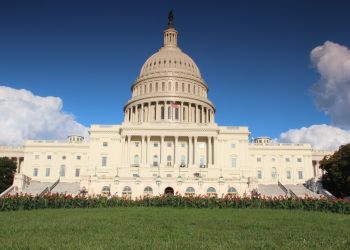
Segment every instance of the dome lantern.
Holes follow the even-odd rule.
[[[172,11],[170,11],[168,17],[168,24],[167,28],[164,32],[164,47],[170,47],[168,46],[177,47],[177,39],[178,33],[175,29],[174,27],[173,20],[174,19]]]

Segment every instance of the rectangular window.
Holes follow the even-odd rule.
[[[161,120],[164,120],[165,116],[165,108],[163,105],[161,108]]]
[[[186,163],[186,156],[185,155],[181,155],[181,165],[183,165],[183,167]]]
[[[75,171],[75,177],[79,177],[80,175],[80,170],[78,167]]]
[[[286,162],[290,162],[290,158],[286,158],[285,160]]]
[[[297,162],[302,162],[302,158],[297,158]]]
[[[139,142],[135,142],[135,147],[139,147]]]
[[[158,147],[158,143],[154,143],[154,147]]]
[[[39,155],[35,155],[35,159],[39,159]]]
[[[271,159],[273,163],[274,162],[277,160],[274,158]]]
[[[231,158],[231,166],[232,168],[236,168],[236,163],[237,165],[236,158]]]
[[[107,157],[103,156],[105,157],[102,157],[102,162],[101,163],[103,167],[107,166]]]
[[[200,167],[205,167],[205,158],[202,154],[200,157]]]
[[[36,177],[38,176],[38,168],[34,168],[33,171],[33,176]]]
[[[51,155],[47,155],[47,159],[50,160],[51,160],[52,156],[51,158]]]
[[[286,175],[287,179],[291,179],[291,171],[288,170],[286,173]]]
[[[263,171],[259,170],[257,172],[257,177],[258,179],[262,179],[262,172]]]
[[[186,143],[181,143],[181,147],[184,148],[186,147]]]
[[[50,175],[50,168],[46,168],[45,175],[47,177],[51,176]]]
[[[79,155],[77,156],[76,157],[77,160],[81,160],[81,156]]]
[[[62,159],[65,160],[66,158],[66,156],[62,156]]]
[[[103,147],[107,147],[108,146],[108,142],[103,142]]]
[[[167,145],[167,147],[172,147],[172,143],[170,142],[168,142]]]
[[[237,146],[233,143],[230,145],[231,149],[233,149]]]
[[[59,175],[61,176],[59,177],[64,177],[65,175],[65,165],[61,165]]]
[[[299,179],[303,179],[303,172],[302,171],[298,171],[298,177]]]
[[[259,156],[257,159],[257,162],[261,162],[261,158]]]

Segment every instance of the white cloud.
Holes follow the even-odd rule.
[[[69,134],[87,135],[87,128],[76,121],[73,115],[62,112],[63,103],[61,99],[57,97],[43,97],[34,95],[32,92],[24,89],[16,89],[4,86],[0,86],[0,145],[21,145],[26,139],[65,139]]]
[[[335,150],[339,148],[339,146],[350,142],[350,131],[344,130],[337,127],[332,126],[324,124],[320,125],[313,125],[309,127],[303,127],[299,129],[291,129],[286,132],[282,133],[277,141],[283,142],[300,143],[307,143],[311,144],[313,148],[317,149],[328,150]]]
[[[350,128],[350,50],[346,47],[333,42],[327,41],[324,44],[313,49],[310,56],[313,64],[315,66],[321,77],[319,81],[312,87],[312,93],[317,107],[332,119],[332,125],[344,128]]]

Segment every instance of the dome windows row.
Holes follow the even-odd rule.
[[[181,82],[183,83],[169,81],[168,83],[164,82],[154,82],[142,84],[137,84],[137,85],[133,87],[133,97],[141,96],[146,94],[162,92],[172,92],[190,94],[206,98],[207,96],[207,92],[206,88],[192,83],[187,83]]]
[[[195,73],[199,73],[197,67],[192,63],[184,61],[173,59],[175,60],[168,59],[170,60],[164,59],[160,59],[150,62],[146,62],[142,70],[142,72],[145,72],[160,68],[170,67],[175,68],[179,68],[183,69],[188,70]]]

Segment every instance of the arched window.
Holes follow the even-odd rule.
[[[129,186],[125,186],[123,189],[122,195],[124,198],[131,199],[132,191],[130,187]]]
[[[216,195],[216,189],[213,187],[209,187],[207,190],[207,195],[211,197],[215,197]]]
[[[276,179],[277,177],[277,171],[275,167],[272,167],[272,172],[271,170],[272,178],[272,179]]]
[[[190,196],[195,194],[195,189],[193,187],[189,187],[187,188],[186,189],[185,195],[187,196]]]
[[[110,194],[110,187],[108,186],[103,186],[102,191],[101,189],[102,194]]]
[[[153,194],[153,190],[150,186],[146,186],[148,187],[145,187],[144,192],[144,196],[146,196],[151,197]]]
[[[227,193],[230,194],[236,194],[237,192],[237,190],[233,187],[229,187]]]

